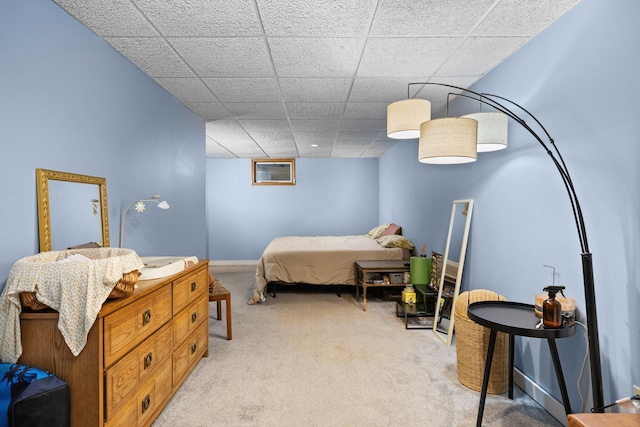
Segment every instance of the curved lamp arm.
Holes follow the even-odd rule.
[[[604,403],[597,319],[592,255],[589,251],[587,236],[581,207],[567,167],[553,139],[538,119],[523,107],[508,99],[497,95],[481,93],[453,85],[431,82],[417,82],[408,84],[407,94],[410,99],[410,85],[432,85],[451,88],[461,92],[454,95],[471,99],[491,107],[507,115],[528,131],[539,143],[547,153],[553,162],[561,176],[569,197],[578,233],[582,254],[583,277],[588,333],[588,344],[590,360],[592,390],[593,396],[594,412],[603,412]],[[523,112],[535,122],[545,135],[547,142],[517,114],[510,107],[514,107]],[[501,101],[507,102],[508,106],[500,102]]]
[[[144,211],[144,202],[152,202],[157,204],[159,208],[164,209],[169,209],[170,205],[165,201],[159,201],[160,195],[156,195],[148,198],[140,199],[130,204],[124,211],[121,218],[120,229],[120,234],[119,247],[121,248],[123,247],[124,229],[125,219],[127,214],[132,207],[142,203],[140,212]]]

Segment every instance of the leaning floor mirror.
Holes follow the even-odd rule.
[[[451,346],[454,330],[454,308],[460,289],[473,208],[473,199],[468,199],[454,201],[452,208],[447,239],[438,284],[438,293],[433,326],[433,331],[447,346]]]

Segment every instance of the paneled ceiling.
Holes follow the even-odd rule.
[[[96,34],[101,37],[206,122],[207,156],[218,158],[278,158],[287,157],[342,158],[378,157],[399,141],[386,138],[386,108],[389,103],[407,98],[407,83],[433,81],[468,87],[576,4],[579,0],[172,0],[53,0],[61,7]],[[434,117],[442,117],[447,90],[435,87],[413,86],[410,96],[431,99]]]

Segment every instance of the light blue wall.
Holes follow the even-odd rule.
[[[2,202],[0,213],[0,285],[4,286],[10,269],[15,261],[38,252],[38,227],[36,201],[35,168],[44,168],[105,177],[107,181],[111,245],[117,247],[121,208],[139,198],[160,194],[172,204],[170,211],[161,211],[150,206],[144,218],[127,218],[126,246],[134,249],[141,255],[206,255],[205,214],[205,127],[203,122],[103,41],[81,25],[50,0],[8,0],[0,3],[0,142],[0,194]]]
[[[559,146],[571,173],[583,210],[594,264],[605,401],[609,403],[632,393],[632,384],[640,383],[640,365],[636,362],[640,346],[640,279],[638,273],[640,198],[637,162],[640,157],[640,128],[638,103],[635,94],[640,93],[640,53],[638,49],[640,5],[636,0],[582,0],[578,5],[532,41],[482,79],[473,90],[502,95],[524,106],[542,122]],[[389,197],[408,177],[398,177],[392,172],[401,168],[411,172],[408,178],[417,189],[404,189],[406,200],[412,200],[402,221],[406,228],[423,227],[420,232],[431,246],[440,241],[436,229],[446,223],[451,199],[468,197],[476,199],[464,282],[465,289],[488,288],[512,300],[533,303],[535,294],[551,282],[551,273],[543,264],[554,265],[560,273],[559,282],[567,287],[566,294],[576,298],[580,311],[585,308],[579,242],[567,194],[557,171],[546,154],[520,126],[510,122],[509,149],[495,153],[481,153],[477,162],[471,165],[433,166],[417,164],[417,147],[408,144],[395,147],[380,160],[381,201]],[[580,379],[580,368],[586,350],[583,330],[580,326],[576,336],[557,341],[573,409],[588,411],[591,407],[582,407],[577,384],[586,396],[591,382],[588,366]],[[542,340],[518,340],[516,363],[529,376],[559,399],[560,395],[546,345]],[[431,209],[428,202],[434,199],[445,206],[431,218],[417,213]],[[393,209],[381,202],[381,218],[392,216]]]
[[[378,159],[296,159],[296,186],[251,186],[251,159],[207,159],[207,200],[209,244],[209,257],[212,261],[237,260],[258,260],[264,249],[273,238],[284,235],[342,235],[365,234],[378,224]]]

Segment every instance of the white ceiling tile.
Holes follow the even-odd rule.
[[[298,1],[266,0],[257,0],[258,7],[263,22],[265,33],[271,37],[275,36],[279,37],[320,36],[332,37],[339,36],[366,36],[376,5],[376,0],[358,0],[338,1],[334,0]]]
[[[121,37],[139,37],[158,36],[157,32],[153,27],[134,5],[127,1],[117,0],[53,0],[62,8],[96,34],[102,37],[114,36]]]
[[[300,131],[331,131],[336,132],[340,124],[340,120],[291,120],[291,124],[292,128],[295,132]]]
[[[268,41],[277,75],[281,77],[349,77],[355,75],[362,49],[363,39],[357,38],[275,38]]]
[[[286,119],[286,113],[284,107],[281,103],[224,103],[225,106],[230,113],[240,120],[243,119]]]
[[[169,1],[147,0],[133,0],[140,9],[163,35],[169,37],[178,36],[182,37],[187,36],[253,36],[260,35],[262,31],[258,21],[252,0],[175,0]]]
[[[309,158],[330,158],[331,154],[332,145],[328,144],[330,145],[315,147],[307,146],[303,146],[298,149],[300,157]]]
[[[339,131],[336,136],[336,143],[340,142],[341,143],[359,141],[359,142],[366,141],[370,142],[376,139],[381,132],[375,131]]]
[[[382,120],[356,119],[346,119],[341,121],[340,128],[341,131],[377,131],[386,130],[386,119]]]
[[[446,37],[400,38],[371,38],[367,41],[357,73],[357,77],[391,77],[423,75],[427,77],[434,73],[449,56],[452,50],[456,48],[462,40],[461,38]]]
[[[281,98],[278,82],[275,78],[204,78],[203,81],[213,92],[221,102],[279,102]]]
[[[346,102],[353,79],[349,78],[280,78],[279,82],[285,102]]]
[[[425,81],[426,76],[410,78],[363,78],[359,77],[355,79],[349,99],[349,103],[384,103],[386,104],[407,98],[407,84],[416,81]]]
[[[294,135],[296,142],[300,145],[307,145],[316,144],[323,145],[332,144],[335,139],[336,135],[336,131],[300,131],[294,130]]]
[[[177,99],[183,103],[196,102],[218,102],[214,95],[211,92],[198,78],[154,78],[158,83],[168,91],[174,95]]]
[[[388,103],[359,103],[349,102],[344,113],[344,119],[381,119],[386,120]]]
[[[257,141],[257,142],[263,152],[264,151],[270,158],[279,157],[298,157],[298,153],[297,148],[293,139],[287,139],[285,138],[281,139],[272,137],[268,137]]]
[[[219,103],[185,103],[186,106],[197,115],[205,120],[221,120],[230,118],[229,112],[225,109],[223,105]]]
[[[286,108],[289,116],[292,120],[299,119],[338,119],[342,117],[345,107],[345,103],[287,103]]]
[[[173,38],[167,39],[180,55],[193,69],[200,77],[270,77],[274,75],[263,38],[251,37],[245,38]]]
[[[207,136],[223,146],[235,146],[242,147],[245,149],[254,147],[255,143],[236,120],[219,120],[215,121],[210,121],[206,123],[206,132]]]
[[[241,158],[261,159],[270,158],[268,154],[263,151],[259,149],[257,149],[253,151],[244,151],[238,156]]]
[[[289,131],[285,132],[269,131],[251,131],[253,132],[248,132],[257,144],[264,148],[267,146],[278,146],[295,147],[295,142],[293,136]]]
[[[349,150],[359,151],[361,152],[365,150],[371,143],[370,141],[336,141],[334,144],[334,152],[336,149]]]
[[[508,0],[501,0],[496,6],[480,24],[473,33],[473,35],[490,36],[534,36],[553,22],[577,3],[580,0],[538,0],[534,1]]]
[[[281,132],[290,131],[289,122],[286,120],[261,120],[239,120],[240,125],[248,132],[261,131],[270,131]]]
[[[451,0],[447,1],[437,0],[379,0],[377,12],[369,35],[376,36],[462,36],[468,34],[495,0]]]
[[[151,77],[195,77],[194,73],[165,41],[159,38],[132,38],[106,37],[105,40],[113,46],[118,51],[144,72]]]
[[[266,153],[269,159],[279,159],[286,158],[284,159],[292,158],[296,158],[300,157],[298,154],[297,150],[293,150],[274,148],[276,149],[269,149]]]
[[[461,45],[442,67],[439,72],[443,74],[454,74],[463,68],[468,75],[479,75],[488,71],[503,60],[526,42],[528,38],[520,37],[470,37]]]

